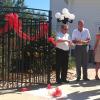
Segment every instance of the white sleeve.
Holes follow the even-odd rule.
[[[90,33],[88,29],[87,30],[87,38],[91,39]]]
[[[58,34],[60,33],[56,33],[56,40],[57,40],[61,39],[60,35]]]

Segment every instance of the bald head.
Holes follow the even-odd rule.
[[[66,24],[62,24],[61,27],[62,29],[66,27],[68,27],[68,25]]]
[[[63,24],[62,23],[61,28],[62,33],[64,33],[68,32],[69,26],[67,24]]]
[[[79,19],[78,24],[83,24],[84,26],[84,20],[80,20]]]
[[[84,20],[79,20],[78,23],[78,30],[81,32],[83,30],[84,26]]]

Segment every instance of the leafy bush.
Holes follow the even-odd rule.
[[[75,67],[75,58],[71,56],[69,58],[69,69],[73,69],[71,68]]]

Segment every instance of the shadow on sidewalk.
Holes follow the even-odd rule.
[[[87,87],[100,86],[100,80],[95,80],[85,81],[81,80],[78,82],[74,81],[70,82],[72,88],[73,87],[81,87],[79,86],[83,87]]]
[[[100,100],[100,97],[98,98],[95,97],[100,95],[100,89],[96,89],[98,90],[94,90],[82,92],[77,91],[69,94],[67,94],[65,98],[55,99],[57,100]],[[93,98],[94,96],[94,99]]]

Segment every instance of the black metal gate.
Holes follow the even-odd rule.
[[[50,81],[50,69],[51,65],[50,64],[51,45],[52,44],[48,43],[48,38],[51,34],[51,11],[40,10],[36,9],[26,9],[11,7],[0,7],[0,11],[3,13],[0,16],[0,89],[18,88],[21,87],[33,85],[41,83],[49,83]]]

